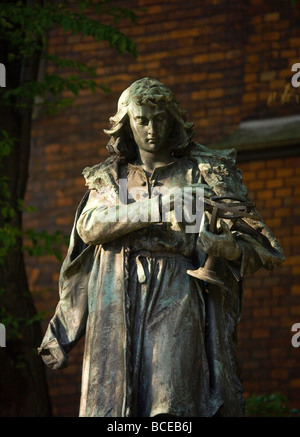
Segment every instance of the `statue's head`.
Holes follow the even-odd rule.
[[[178,157],[183,156],[186,152],[189,146],[193,132],[193,123],[186,122],[186,112],[179,105],[175,99],[174,95],[170,89],[156,79],[146,77],[135,82],[121,94],[118,103],[118,109],[116,115],[110,118],[111,128],[104,130],[111,138],[107,146],[107,148],[111,155],[116,155],[131,161],[135,160],[137,153],[137,146],[130,125],[133,114],[132,108],[144,106],[154,108],[159,108],[167,115],[169,128],[165,129],[162,122],[163,135],[168,135],[165,142],[170,149],[170,155]]]

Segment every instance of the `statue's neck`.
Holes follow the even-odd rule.
[[[135,164],[140,166],[147,172],[151,173],[158,167],[164,166],[174,161],[175,158],[171,157],[168,150],[167,153],[159,152],[161,153],[155,153],[142,150],[138,150],[138,156],[136,161]]]

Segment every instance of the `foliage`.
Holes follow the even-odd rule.
[[[132,11],[112,4],[111,0],[75,0],[71,1],[39,0],[32,2],[3,0],[0,6],[0,38],[6,53],[5,65],[8,71],[20,71],[20,79],[15,87],[7,75],[7,88],[0,88],[0,97],[1,107],[5,112],[5,106],[13,108],[14,113],[24,114],[24,110],[31,113],[36,104],[42,105],[48,113],[55,114],[72,103],[74,99],[64,97],[63,94],[66,90],[76,97],[81,90],[88,89],[93,93],[99,90],[109,92],[108,88],[98,82],[96,70],[85,63],[47,53],[47,36],[50,31],[59,29],[68,34],[80,34],[84,37],[91,37],[98,42],[105,42],[120,53],[128,53],[137,58],[137,51],[134,42],[120,31],[115,25],[122,19],[128,19],[132,24],[136,23],[137,15]],[[0,125],[0,213],[1,217],[0,238],[0,266],[4,266],[6,257],[13,256],[16,251],[22,251],[34,256],[46,254],[61,258],[61,246],[68,243],[68,238],[59,231],[52,233],[30,229],[23,229],[17,226],[15,218],[25,212],[34,208],[24,208],[23,199],[16,199],[15,194],[10,191],[10,180],[5,174],[6,158],[11,154],[16,153],[30,143],[27,139],[23,145],[22,139],[11,136],[8,128]],[[19,338],[21,331],[20,327],[39,320],[40,314],[34,316],[29,321],[11,314],[2,305],[0,315],[0,321],[10,327],[9,331],[12,338]],[[57,67],[61,74],[45,74],[43,78],[38,80],[33,73],[28,75],[28,68],[39,59],[45,59],[48,64]],[[5,294],[2,288],[0,295]]]
[[[57,67],[75,69],[79,74],[87,73],[93,78],[84,78],[76,74],[69,74],[65,77],[55,74],[46,74],[42,80],[26,80],[17,87],[2,91],[2,106],[11,104],[20,109],[37,102],[33,99],[38,96],[41,104],[46,105],[46,110],[50,113],[54,113],[72,103],[73,99],[61,98],[62,91],[70,91],[76,96],[81,90],[88,89],[94,92],[98,89],[109,91],[104,85],[99,85],[95,79],[96,70],[87,64],[70,59],[61,58],[53,54],[47,54],[47,34],[49,30],[60,28],[66,33],[79,34],[92,37],[98,42],[105,41],[120,53],[128,52],[137,57],[137,50],[134,42],[114,26],[121,19],[129,19],[132,23],[136,22],[137,16],[133,11],[120,7],[112,6],[110,0],[99,1],[89,0],[81,1],[72,1],[55,2],[51,1],[37,2],[28,5],[20,1],[2,4],[0,8],[0,22],[1,38],[9,45],[8,61],[12,62],[29,59],[36,53]],[[113,21],[112,25],[104,24],[96,18],[89,18],[92,14],[107,16]]]
[[[93,37],[97,42],[104,41],[121,53],[128,52],[137,57],[136,47],[133,41],[122,33],[113,25],[104,24],[96,18],[97,14],[110,17],[114,24],[125,18],[135,24],[137,16],[134,12],[125,8],[113,6],[110,0],[77,0],[60,2],[50,1],[28,3],[20,1],[2,3],[0,7],[0,21],[1,39],[6,42],[8,49],[8,62],[13,63],[18,61],[25,65],[27,60],[33,57],[37,52],[50,63],[62,69],[75,69],[79,74],[86,73],[93,77],[97,76],[95,69],[84,63],[47,53],[47,31],[57,28],[61,28],[65,32]],[[65,76],[54,74],[46,74],[41,81],[33,80],[21,81],[18,87],[0,89],[1,106],[10,105],[19,110],[33,106],[36,102],[35,98],[39,96],[39,102],[52,114],[72,103],[73,99],[61,97],[62,93],[68,89],[76,97],[80,91],[87,88],[95,93],[99,88],[105,91],[110,91],[104,86],[100,85],[92,78],[84,78],[76,74],[69,74]],[[0,135],[0,210],[4,223],[0,231],[0,265],[11,249],[17,246],[17,241],[24,236],[32,242],[22,248],[31,254],[49,253],[59,256],[58,251],[52,248],[53,243],[59,243],[65,239],[58,231],[51,235],[44,231],[36,232],[32,229],[23,231],[11,225],[9,220],[14,218],[17,211],[12,204],[8,178],[2,174],[3,164],[3,159],[13,152],[14,144],[21,139],[12,138],[6,130],[2,129]],[[18,198],[18,208],[23,210],[23,200]]]
[[[46,32],[50,29],[57,27],[62,28],[65,32],[69,31],[74,34],[80,33],[84,36],[91,36],[97,41],[107,41],[109,45],[116,49],[121,53],[127,51],[135,55],[137,54],[134,42],[115,27],[111,25],[103,24],[97,19],[93,19],[82,13],[108,15],[114,18],[114,23],[118,22],[122,18],[129,18],[134,24],[136,21],[136,14],[132,11],[118,7],[110,6],[111,0],[83,1],[78,0],[74,1],[52,2],[54,1],[36,2],[29,4],[24,4],[21,0],[14,3],[3,3],[0,9],[0,23],[2,30],[2,38],[10,42],[10,47],[15,50],[10,54],[10,61],[22,56],[29,57],[33,55],[36,50],[45,52],[46,48]]]
[[[12,314],[8,313],[6,309],[2,307],[0,310],[0,317],[1,323],[5,324],[7,335],[7,341],[11,340],[20,339],[22,338],[22,334],[20,328],[22,326],[28,326],[38,321],[43,320],[46,314],[46,311],[41,311],[30,318],[20,317],[16,317]]]
[[[257,396],[253,395],[246,400],[246,416],[251,417],[300,417],[300,412],[296,409],[292,409],[289,407],[287,397],[280,393],[275,393],[271,394],[265,394]]]
[[[11,153],[15,140],[14,138],[10,137],[6,130],[1,130],[0,133],[0,191],[1,195],[0,202],[0,210],[2,217],[7,218],[5,217],[13,216],[14,212],[10,207],[8,200],[10,196],[10,193],[8,185],[8,178],[2,174],[3,164],[3,159]]]
[[[3,265],[6,256],[12,249],[16,250],[20,249],[18,246],[18,241],[26,240],[27,244],[20,245],[22,250],[30,255],[41,255],[45,254],[54,255],[57,259],[61,260],[61,254],[59,248],[62,244],[68,244],[68,237],[64,236],[60,231],[55,231],[52,235],[46,231],[36,231],[32,229],[23,230],[10,224],[10,219],[14,218],[17,211],[11,206],[10,199],[10,194],[7,177],[3,176],[1,171],[0,180],[0,191],[1,195],[0,202],[0,210],[2,218],[5,220],[3,225],[0,229],[0,265]],[[11,153],[16,139],[9,137],[7,130],[0,130],[0,172],[3,166],[1,158],[5,157]],[[18,210],[22,211],[33,212],[35,208],[29,206],[25,207],[22,199],[18,199]]]

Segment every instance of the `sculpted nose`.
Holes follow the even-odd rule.
[[[148,136],[154,136],[154,130],[155,132],[154,125],[153,121],[149,121],[148,128]]]

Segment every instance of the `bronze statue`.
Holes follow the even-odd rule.
[[[183,417],[216,416],[244,416],[243,388],[240,380],[236,358],[236,329],[240,315],[244,276],[261,268],[273,269],[285,259],[282,249],[249,200],[239,170],[235,167],[235,150],[212,150],[192,140],[193,124],[186,121],[186,116],[167,87],[155,79],[144,78],[133,83],[120,97],[116,115],[110,119],[111,128],[105,131],[111,137],[107,147],[110,157],[103,162],[83,171],[88,189],[77,210],[68,253],[62,266],[59,285],[60,299],[39,351],[45,363],[52,369],[67,367],[67,355],[85,333],[85,341],[80,416],[119,417],[150,417],[161,415]],[[217,281],[211,281],[201,272],[209,255],[211,276],[216,276]],[[200,213],[199,193],[203,193],[204,214]],[[202,217],[200,225],[196,214]]]

